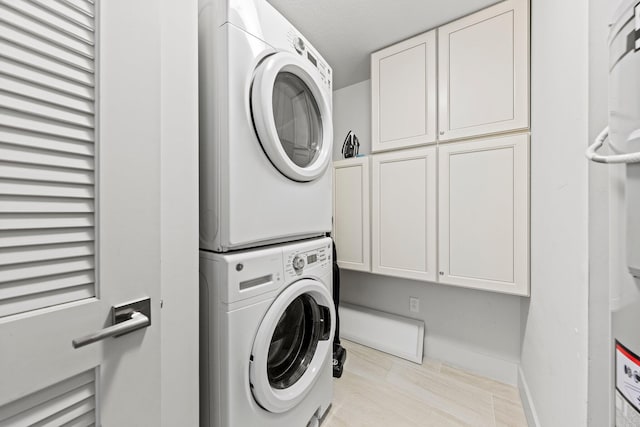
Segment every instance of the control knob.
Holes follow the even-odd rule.
[[[305,48],[305,44],[303,40],[299,37],[295,37],[293,43],[295,50],[301,55]]]
[[[292,263],[294,270],[298,272],[299,271],[300,271],[304,268],[305,264],[305,262],[304,258],[298,255],[296,255],[293,260]]]

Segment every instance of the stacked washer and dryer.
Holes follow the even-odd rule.
[[[200,317],[201,425],[208,427],[301,427],[318,425],[332,399],[332,348],[335,325],[335,312],[332,297],[332,242],[324,236],[331,228],[331,176],[329,170],[332,148],[331,68],[299,32],[265,0],[199,0],[200,165]]]

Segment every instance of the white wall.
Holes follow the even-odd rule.
[[[588,3],[581,0],[532,0],[532,72],[531,215],[531,300],[523,300],[523,337],[521,367],[521,385],[527,385],[528,395],[524,396],[531,425],[536,425],[534,418],[543,426],[587,426],[588,326],[588,164],[583,156],[588,140],[588,69]]]
[[[520,357],[520,298],[511,296],[364,273],[342,270],[341,280],[341,300],[347,302],[391,313],[423,320],[425,324],[425,356],[441,360],[477,373],[508,383],[515,384],[517,380],[517,368]],[[344,137],[349,130],[353,129],[360,139],[361,145],[360,154],[370,154],[371,116],[370,79],[334,92],[334,159],[342,158],[340,151]],[[420,313],[409,313],[409,297],[418,297],[420,301]]]
[[[198,174],[197,33],[197,0],[162,0],[161,23],[162,28],[161,51],[161,193],[161,296],[163,303],[160,316],[161,326],[161,414],[162,426],[198,426],[198,383]]]
[[[333,114],[334,136],[333,159],[336,160],[343,158],[341,152],[343,142],[349,130],[352,130],[357,136],[361,145],[359,152],[362,154],[368,154],[371,150],[371,101],[370,80],[366,80],[333,92]]]
[[[345,270],[341,270],[341,301],[364,306],[382,311],[423,320],[425,324],[425,357],[436,359],[503,382],[515,384],[517,379],[517,368],[520,356],[520,298],[512,296],[384,276]],[[409,312],[409,297],[417,297],[420,301],[420,313]]]
[[[589,166],[589,349],[588,426],[599,427],[611,425],[611,352],[611,323],[609,303],[609,166],[591,162]],[[589,140],[593,140],[607,123],[608,69],[608,25],[617,5],[615,1],[607,0],[589,0]]]

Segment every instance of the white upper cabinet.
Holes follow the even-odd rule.
[[[372,271],[376,273],[413,279],[432,281],[436,280],[437,245],[436,230],[436,192],[437,188],[436,155],[436,147],[432,146],[372,155]]]
[[[341,268],[364,271],[370,271],[370,263],[369,180],[369,157],[358,157],[334,162],[333,177],[333,237],[336,245],[337,259],[338,264]]]
[[[436,142],[437,108],[436,57],[436,34],[434,30],[399,43],[371,54],[372,96],[372,152],[375,152],[432,143]]]
[[[439,140],[445,141],[529,128],[529,4],[527,0],[508,0],[438,28]]]
[[[366,235],[369,216],[366,207],[366,161],[357,159],[336,163],[334,175],[334,230],[340,266],[386,275],[525,296],[530,294],[529,225],[529,116],[530,112],[529,73],[529,0],[507,0],[443,26],[371,54],[372,132],[370,230],[371,256],[368,260]]]
[[[441,145],[439,149],[439,278],[442,283],[520,295],[529,295],[529,134],[519,134]]]

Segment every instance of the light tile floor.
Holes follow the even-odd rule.
[[[320,427],[414,427],[418,426],[431,427],[469,426],[488,427],[527,427],[518,391],[515,387],[463,371],[436,361],[426,360],[420,365],[344,340],[343,345],[347,350],[347,359],[342,378],[334,380],[334,395],[333,404]]]

